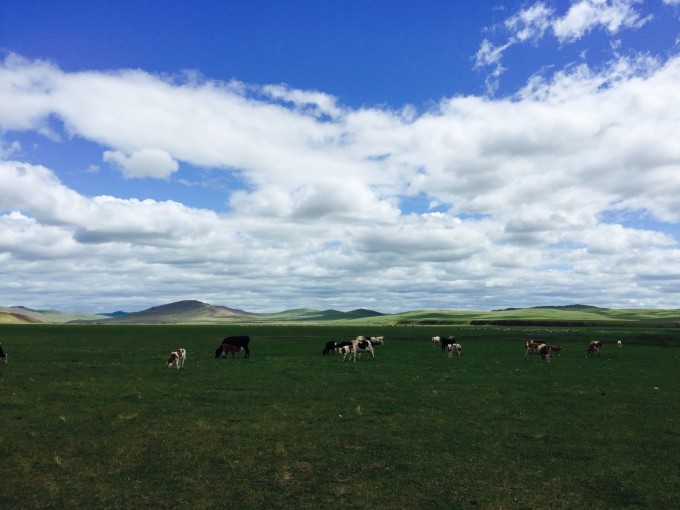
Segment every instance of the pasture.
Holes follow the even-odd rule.
[[[586,509],[680,508],[680,332],[676,329],[619,328],[379,327],[277,326],[134,326],[0,325],[0,341],[8,355],[8,363],[0,366],[0,508],[215,508],[498,509],[541,508]],[[357,334],[386,335],[385,347],[376,347],[376,358],[343,363],[338,355],[321,356],[325,341],[353,339]],[[250,334],[251,359],[214,359],[214,354],[223,336]],[[524,340],[535,339],[562,346],[565,350],[548,365],[537,358],[524,362]],[[463,356],[450,358],[431,345],[434,334],[455,334],[463,347]],[[182,371],[164,367],[171,349],[186,347],[188,357]],[[589,339],[604,340],[602,356],[585,357]]]

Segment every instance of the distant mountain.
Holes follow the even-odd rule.
[[[131,324],[174,324],[181,323],[210,324],[231,323],[304,322],[316,322],[337,321],[381,317],[382,313],[365,309],[358,309],[347,312],[335,310],[297,309],[274,313],[259,314],[224,306],[213,305],[194,300],[185,300],[157,306],[136,312],[117,311],[112,313],[86,314],[63,313],[53,310],[39,311],[20,306],[9,308],[0,308],[0,323],[68,323]]]
[[[539,310],[543,309],[560,310],[574,311],[587,310],[591,311],[602,310],[608,310],[607,308],[603,308],[595,306],[579,304],[573,304],[571,305],[556,305],[536,306],[528,308],[516,308],[514,307],[510,308],[491,310],[494,312],[512,311],[525,310]]]
[[[221,306],[212,305],[194,300],[185,300],[168,304],[156,306],[137,312],[119,314],[110,318],[100,320],[101,323],[130,324],[134,323],[151,324],[190,323],[211,323],[232,322],[236,320],[243,320],[257,316],[244,311]]]
[[[11,309],[6,309],[4,308],[0,309],[0,324],[25,324],[40,323],[41,321],[29,315],[11,311],[12,309],[16,309],[16,306]]]
[[[0,307],[0,323],[57,323],[57,324],[70,322],[76,320],[91,320],[97,317],[93,314],[76,312],[60,312],[52,309],[42,310],[36,310],[23,306],[15,306],[11,307]]]
[[[531,309],[544,309],[567,310],[588,310],[592,311],[601,310],[607,310],[609,309],[595,306],[580,304],[571,304],[573,305],[549,306],[536,306]]]
[[[129,314],[129,312],[119,311],[115,311],[117,312],[105,313],[100,313],[96,315],[112,318],[120,317],[125,316]]]
[[[365,309],[356,309],[348,312],[344,312],[332,309],[323,310],[311,309],[292,309],[281,312],[268,314],[259,314],[260,318],[265,318],[270,321],[293,322],[349,320],[383,316],[384,314],[376,311]]]
[[[106,314],[66,313],[53,310],[35,310],[22,306],[0,307],[0,324],[28,324],[41,323],[62,324],[66,323],[97,324],[266,324],[324,323],[331,325],[392,326],[422,326],[445,325],[450,326],[515,325],[583,326],[589,324],[614,324],[641,322],[668,327],[680,327],[680,310],[646,309],[610,309],[580,304],[557,306],[540,306],[529,308],[509,308],[491,311],[419,310],[388,314],[366,309],[357,309],[346,312],[331,309],[321,310],[305,308],[287,310],[275,313],[253,313],[224,306],[213,305],[194,300],[184,300],[129,313],[120,311]]]

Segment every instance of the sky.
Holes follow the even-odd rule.
[[[680,308],[680,0],[440,1],[164,1],[4,0],[0,6],[0,305],[88,312],[135,311],[188,298],[260,313],[296,308],[371,309],[386,313],[424,309],[481,310],[580,303],[611,308]]]

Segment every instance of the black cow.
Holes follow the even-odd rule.
[[[440,339],[441,351],[444,352],[447,350],[449,344],[452,344],[457,343],[456,337],[454,336],[444,337],[446,336],[440,336]]]
[[[227,352],[232,352],[232,350],[225,347],[226,346],[231,346],[242,347],[245,352],[245,358],[249,357],[250,353],[248,345],[250,340],[249,336],[231,336],[223,339],[222,344],[216,349],[215,358],[226,357]]]
[[[338,345],[335,341],[328,341],[325,345],[323,352],[324,356],[331,353],[335,350]]]
[[[0,363],[7,363],[7,355],[2,348],[2,346],[0,343]]]

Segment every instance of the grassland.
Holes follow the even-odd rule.
[[[1,325],[0,338],[10,362],[0,367],[0,508],[340,508],[375,509],[560,508],[567,509],[680,508],[680,331],[676,328],[562,328],[445,327],[211,326],[123,326]],[[337,356],[320,356],[326,339],[348,339],[359,334],[385,334],[387,341],[374,358],[342,363]],[[251,359],[217,360],[212,356],[222,336],[243,333],[251,335]],[[522,342],[531,337],[564,346],[564,354],[549,364],[523,360]],[[450,359],[430,345],[431,335],[455,333],[465,349],[463,357]],[[181,346],[189,351],[184,371],[163,367],[169,350]],[[602,357],[585,358],[585,342],[594,337],[606,342]],[[617,339],[623,340],[623,350],[613,347]]]

